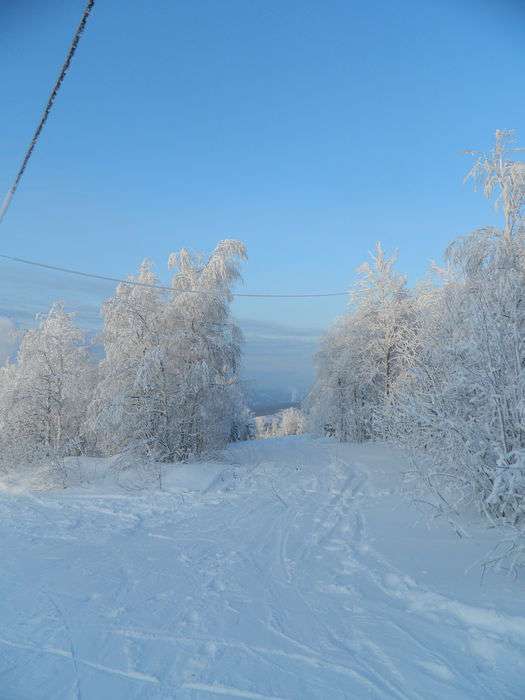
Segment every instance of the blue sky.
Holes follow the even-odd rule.
[[[244,269],[246,291],[310,292],[348,289],[355,269],[377,240],[400,251],[399,267],[414,281],[454,236],[497,220],[488,203],[461,181],[469,165],[464,148],[489,148],[495,128],[515,128],[524,143],[525,7],[519,0],[458,0],[389,2],[236,0],[187,2],[172,0],[98,1],[54,110],[0,233],[0,252],[113,275],[124,275],[135,270],[143,257],[152,257],[163,276],[168,253],[183,246],[207,252],[223,237],[239,237],[247,243],[250,258]],[[0,115],[0,190],[7,190],[56,75],[84,5],[84,0],[9,0],[0,5],[2,109]],[[324,328],[345,308],[344,298],[316,301],[238,301],[234,312],[241,318],[304,329]],[[33,273],[27,269],[16,273],[27,282]]]

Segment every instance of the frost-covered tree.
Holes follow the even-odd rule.
[[[502,237],[509,240],[523,228],[523,210],[525,203],[525,162],[516,160],[513,154],[525,150],[513,146],[515,135],[513,131],[497,130],[495,134],[495,147],[488,153],[477,154],[474,150],[469,153],[478,156],[474,165],[467,175],[466,179],[473,179],[476,183],[481,182],[485,196],[489,198],[496,194],[495,207],[502,210],[504,221]]]
[[[103,338],[106,356],[101,365],[101,379],[91,411],[93,426],[100,435],[101,450],[115,453],[131,450],[159,462],[185,460],[224,445],[234,434],[244,410],[238,379],[239,372],[241,333],[230,317],[231,287],[240,277],[239,264],[246,256],[244,245],[237,241],[221,241],[207,261],[184,250],[170,256],[170,268],[175,270],[170,293],[156,289],[157,279],[147,262],[142,265],[138,276],[119,286],[115,295],[103,306],[104,326]]]
[[[511,162],[505,149],[506,133],[497,132],[495,151],[479,159],[471,174],[485,176],[485,191],[488,196],[497,190],[503,207],[504,227],[478,230],[453,242],[446,252],[447,266],[438,287],[419,298],[416,333],[404,350],[405,368],[395,388],[396,414],[392,421],[393,434],[416,452],[426,480],[443,496],[445,491],[458,503],[467,498],[474,501],[490,520],[517,524],[524,516],[525,466],[525,236],[522,211],[525,187],[523,164]]]
[[[338,320],[322,340],[320,349],[316,356],[316,380],[305,402],[305,410],[308,416],[308,427],[316,434],[335,436],[339,441],[358,440],[363,439],[361,428],[363,423],[360,410],[363,404],[362,389],[351,373],[352,357],[352,315],[347,315]]]
[[[411,319],[411,299],[406,287],[406,278],[395,271],[396,256],[387,257],[378,243],[371,264],[365,262],[358,270],[360,277],[351,294],[349,311],[326,336],[317,357],[317,378],[307,402],[307,408],[314,430],[336,436],[341,441],[351,440],[360,441],[380,437],[383,432],[383,415],[389,404],[393,385],[399,372],[401,347]]]
[[[172,281],[173,292],[166,311],[168,321],[177,327],[176,348],[178,369],[176,398],[177,406],[173,435],[175,440],[172,455],[178,459],[185,459],[223,445],[230,439],[242,405],[239,384],[239,377],[242,335],[230,316],[231,288],[240,278],[239,263],[246,258],[246,247],[238,240],[225,240],[220,242],[207,260],[183,250],[170,256],[169,267],[175,271]]]
[[[84,346],[83,333],[73,325],[72,314],[66,313],[62,304],[56,303],[42,320],[37,328],[27,331],[22,339],[16,362],[3,368],[0,377],[0,439],[2,443],[2,457],[5,467],[41,460],[51,460],[82,453],[88,444],[85,426],[86,411],[93,385],[93,369]]]
[[[411,315],[411,300],[406,287],[406,277],[395,270],[397,254],[386,257],[379,242],[372,257],[372,265],[366,261],[359,269],[360,278],[352,297],[352,304],[355,308],[355,323],[361,331],[360,365],[363,378],[370,387],[370,391],[378,395],[377,401],[372,398],[373,403],[382,404],[389,396],[399,370],[399,351],[404,342]]]
[[[156,287],[158,280],[149,262],[144,260],[137,275],[128,277],[130,284],[120,284],[117,288],[115,295],[104,303],[102,310],[104,324],[102,338],[105,354],[99,370],[100,378],[90,410],[92,428],[97,437],[99,450],[103,453],[114,454],[128,449],[159,458],[170,450],[169,428],[170,416],[170,371],[168,354],[170,330],[165,324],[165,301],[161,293]]]

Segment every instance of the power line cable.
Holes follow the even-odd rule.
[[[94,4],[96,0],[88,0],[79,24],[76,30],[65,60],[58,77],[54,85],[38,125],[13,183],[6,195],[0,210],[0,224],[3,220],[27,166],[39,138],[48,118],[58,93],[69,68],[81,37]],[[154,285],[81,271],[5,255],[0,255],[2,259],[74,275],[135,286],[150,287],[166,291],[174,291],[173,288],[160,285]],[[314,298],[346,296],[348,292],[289,294],[275,293],[233,293],[233,297],[256,298]],[[177,290],[181,292],[200,294],[213,296],[213,294],[199,290]]]
[[[85,27],[91,11],[94,5],[95,0],[88,0],[79,24],[76,30],[65,60],[51,92],[37,127],[12,185],[8,191],[2,204],[0,211],[0,223],[1,223],[7,211],[24,173],[42,131],[46,123],[56,98],[70,65]]]
[[[177,290],[172,287],[160,285],[155,285],[98,274],[80,271],[75,269],[67,268],[11,256],[0,254],[0,259],[2,259],[46,269],[89,278],[113,282],[115,283],[156,289],[165,291],[206,295],[209,296],[215,296],[214,292],[208,292],[201,290]],[[290,294],[282,293],[232,293],[232,297],[249,298],[316,298],[346,296],[349,294],[346,290],[342,292],[314,293],[294,293]]]

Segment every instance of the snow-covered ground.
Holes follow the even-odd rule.
[[[525,602],[523,582],[491,573],[481,584],[479,567],[464,571],[490,547],[489,534],[479,529],[459,541],[446,522],[427,527],[416,510],[398,494],[402,457],[386,447],[342,445],[306,437],[273,439],[230,446],[222,463],[168,468],[163,492],[119,487],[112,478],[58,492],[0,492],[0,699],[5,700],[92,700],[244,698],[248,699],[459,698],[525,698]]]

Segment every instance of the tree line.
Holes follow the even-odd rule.
[[[408,450],[419,478],[436,493],[436,507],[455,512],[473,503],[491,524],[505,524],[519,531],[525,514],[525,227],[523,212],[525,197],[525,163],[515,159],[512,132],[497,131],[493,151],[478,156],[468,177],[481,184],[487,197],[496,195],[503,217],[502,227],[485,227],[453,241],[445,251],[445,266],[433,266],[428,277],[409,290],[406,277],[396,270],[396,255],[387,256],[378,243],[371,261],[362,265],[346,312],[327,333],[316,358],[317,376],[306,405],[311,429],[318,434],[331,435],[342,441],[388,440]]]
[[[239,384],[241,332],[230,316],[231,287],[240,278],[240,264],[247,257],[244,244],[235,240],[221,241],[207,260],[184,249],[169,256],[169,267],[173,272],[170,291],[158,289],[159,281],[148,260],[142,264],[137,275],[130,276],[102,306],[103,327],[100,339],[105,354],[101,362],[93,362],[84,335],[61,303],[56,303],[35,329],[27,331],[22,338],[16,360],[0,368],[0,463],[4,470],[45,463],[52,472],[59,472],[67,456],[131,454],[155,462],[184,461],[225,445],[230,440],[242,439],[250,421]]]

